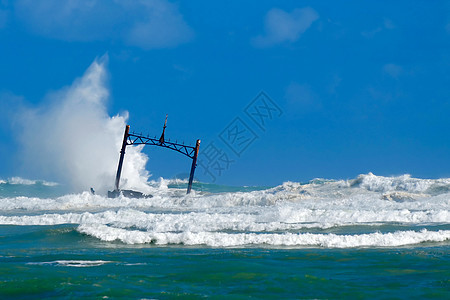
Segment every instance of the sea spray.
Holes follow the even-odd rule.
[[[92,187],[99,192],[103,193],[112,188],[124,129],[128,116],[127,112],[120,115],[109,116],[106,107],[109,96],[109,91],[107,85],[108,73],[106,67],[108,58],[106,54],[92,63],[81,78],[76,79],[71,85],[49,94],[46,98],[45,104],[35,108],[22,111],[20,116],[21,124],[19,135],[23,161],[29,170],[33,171],[34,177],[43,178],[50,178],[61,183],[66,184],[74,191],[88,190]],[[146,183],[150,174],[145,168],[148,158],[142,151],[142,147],[128,147],[122,175],[122,187],[127,188],[133,188],[146,192],[150,192]]]

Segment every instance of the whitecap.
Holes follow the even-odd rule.
[[[425,229],[418,231],[398,231],[390,233],[382,233],[378,232],[366,234],[344,235],[339,235],[330,233],[326,234],[302,233],[269,233],[265,234],[249,233],[198,232],[169,233],[149,232],[134,230],[128,230],[102,225],[79,225],[78,232],[95,237],[103,241],[120,241],[127,244],[136,244],[153,243],[159,245],[181,244],[186,245],[202,245],[214,247],[266,246],[311,247],[340,248],[371,247],[394,247],[419,244],[425,242],[443,242],[450,239],[450,230],[429,231]]]
[[[27,264],[34,265],[50,265],[54,266],[71,267],[94,267],[104,265],[104,264],[113,263],[112,261],[94,260],[56,260],[58,261],[42,262],[31,262]]]

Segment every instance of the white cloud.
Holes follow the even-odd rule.
[[[395,24],[389,19],[384,19],[383,23],[384,24],[372,30],[367,31],[363,31],[361,34],[366,38],[371,38],[373,37],[384,30],[391,30],[396,28]]]
[[[189,41],[193,36],[193,31],[185,22],[176,5],[164,0],[131,1],[119,0],[43,0],[39,1],[29,0],[18,0],[15,4],[16,17],[26,25],[28,29],[36,34],[51,38],[70,41],[92,41],[119,40],[129,45],[146,49],[172,47]]]
[[[383,67],[383,71],[390,76],[396,79],[403,73],[403,68],[400,66],[395,64],[389,63],[391,64],[385,64]]]
[[[322,105],[319,97],[312,89],[308,84],[300,84],[295,82],[291,82],[286,90],[285,97],[287,101],[288,107],[294,111],[310,112],[322,109]]]
[[[261,47],[266,47],[285,42],[296,42],[304,32],[310,27],[313,22],[319,18],[319,16],[315,10],[309,7],[306,7],[301,9],[295,9],[290,13],[280,9],[276,8],[271,9],[267,14],[265,20],[265,35],[260,35],[252,39],[253,46]]]
[[[384,23],[384,28],[389,29],[395,29],[396,27],[396,25],[389,19],[384,19],[383,25]]]

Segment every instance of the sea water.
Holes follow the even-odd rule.
[[[111,199],[102,194],[80,193],[66,193],[64,186],[56,183],[12,178],[0,181],[0,298],[95,298],[166,299],[175,297],[194,298],[308,298],[450,298],[450,179],[417,179],[406,175],[395,177],[377,176],[369,173],[350,180],[329,180],[317,179],[307,183],[287,182],[275,187],[229,187],[195,182],[193,194],[185,195],[186,181],[162,180],[149,183],[148,189],[154,197],[143,199],[130,199],[123,196]]]

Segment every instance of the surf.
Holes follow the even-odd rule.
[[[338,248],[355,247],[390,247],[410,245],[449,243],[450,195],[448,191],[449,179],[419,179],[406,175],[390,177],[378,176],[371,173],[358,175],[355,179],[342,180],[314,179],[307,183],[289,182],[273,187],[240,187],[229,187],[197,182],[206,189],[186,196],[185,181],[161,179],[157,181],[149,181],[148,186],[154,196],[150,198],[134,198],[121,195],[116,199],[88,192],[66,194],[58,197],[48,197],[6,196],[0,188],[0,209],[3,213],[0,217],[0,225],[29,226],[51,226],[72,224],[79,234],[87,235],[106,242],[117,241],[125,244],[172,245],[193,245],[215,247],[240,247],[244,246],[273,247],[334,247]],[[25,180],[12,186],[4,180],[0,187],[27,187],[31,185],[42,185],[41,181],[30,182]],[[52,185],[48,187],[57,189],[59,185]]]

